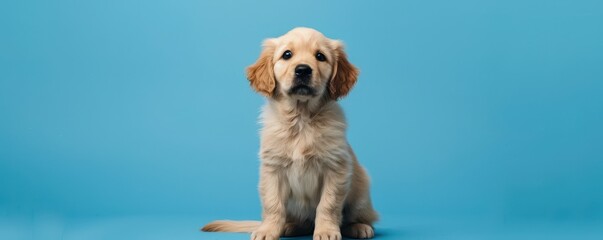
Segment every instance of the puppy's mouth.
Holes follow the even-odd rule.
[[[315,95],[315,89],[309,86],[300,84],[295,86],[290,89],[289,88],[288,94],[291,95],[313,96]]]

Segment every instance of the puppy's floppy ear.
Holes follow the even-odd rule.
[[[330,96],[332,99],[336,100],[347,95],[352,88],[356,82],[359,74],[359,70],[353,65],[348,61],[346,53],[345,54],[343,43],[340,41],[336,40],[332,42],[332,46],[336,60],[334,64],[334,70],[328,87]]]
[[[263,49],[259,57],[255,63],[247,68],[247,78],[250,82],[251,87],[256,91],[267,97],[272,96],[276,85],[275,80],[273,69],[273,57],[276,45],[275,40],[273,39],[266,39],[263,43]]]

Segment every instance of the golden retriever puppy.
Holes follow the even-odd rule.
[[[357,160],[346,138],[346,120],[337,100],[349,92],[356,82],[359,72],[348,60],[341,42],[327,38],[317,31],[309,28],[295,28],[281,37],[264,40],[262,53],[256,63],[247,68],[247,76],[253,89],[268,98],[261,115],[262,122],[260,156],[261,160],[259,190],[263,209],[262,222],[248,221],[216,221],[203,226],[202,231],[243,232],[252,232],[251,240],[266,240],[277,239],[281,236],[296,236],[313,234],[315,240],[337,240],[344,236],[354,238],[371,238],[375,235],[372,225],[377,219],[369,194],[369,177]]]

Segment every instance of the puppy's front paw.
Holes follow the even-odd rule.
[[[338,228],[336,229],[317,229],[314,231],[313,240],[341,240],[342,238],[341,234]]]
[[[250,240],[278,240],[280,236],[280,232],[274,230],[267,227],[261,227],[257,230],[253,232],[252,232]]]

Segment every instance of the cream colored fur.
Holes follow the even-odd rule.
[[[342,110],[336,101],[350,91],[357,79],[358,71],[348,60],[340,41],[328,39],[316,30],[307,28],[296,28],[278,38],[269,39],[264,42],[264,49],[257,62],[248,68],[248,78],[252,87],[268,99],[261,116],[262,124],[260,154],[261,161],[259,191],[263,207],[262,222],[244,221],[215,221],[203,227],[202,231],[245,232],[252,232],[251,240],[277,239],[281,236],[292,236],[313,234],[315,240],[339,239],[343,236],[355,238],[371,238],[375,235],[372,225],[377,219],[377,214],[373,209],[369,194],[369,179],[364,169],[359,163],[346,138],[346,121]],[[312,95],[294,94],[290,91],[295,85],[295,67],[304,63],[313,69],[309,85],[314,90]],[[292,56],[289,60],[282,57],[286,50],[292,51]],[[326,61],[319,61],[316,56],[318,52],[326,56]]]

